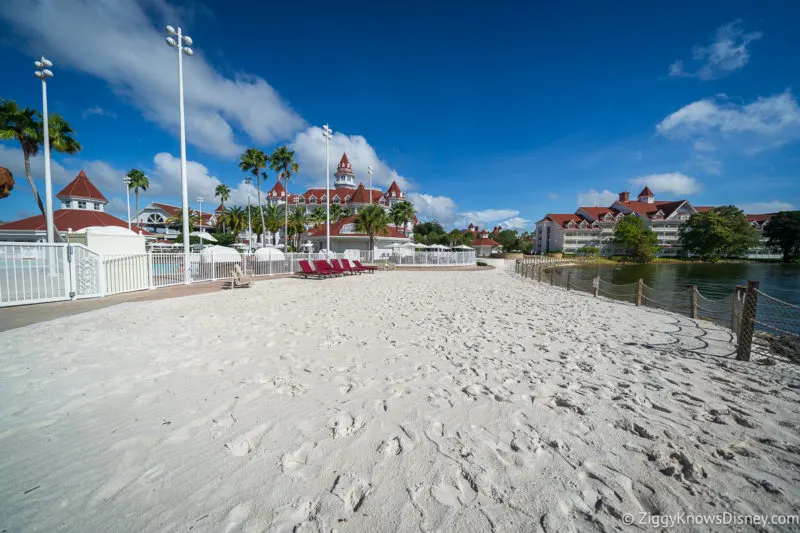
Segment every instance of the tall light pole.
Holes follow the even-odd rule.
[[[171,26],[166,26],[166,30],[169,35],[166,39],[168,45],[177,49],[178,55],[179,95],[180,131],[181,153],[181,176],[183,223],[184,256],[185,265],[184,272],[186,285],[191,283],[191,271],[188,265],[190,249],[189,236],[189,214],[188,185],[186,165],[185,119],[184,114],[184,102],[182,57],[184,53],[188,56],[193,55],[193,50],[189,47],[194,43],[188,35],[183,35],[180,27],[176,30]]]
[[[200,226],[200,231],[203,232],[204,230],[204,225],[203,216],[202,205],[204,200],[204,196],[199,196],[198,195],[197,200],[199,204]]]
[[[126,197],[127,213],[128,229],[131,230],[131,223],[130,200],[130,188],[131,178],[126,176],[122,179],[126,186]]]
[[[40,60],[34,62],[36,69],[35,74],[42,82],[44,145],[45,177],[46,213],[45,212],[47,243],[54,243],[54,229],[51,174],[50,159],[50,148],[47,97],[47,86],[46,79],[54,76],[51,70],[53,63],[42,56]]]
[[[370,196],[369,201],[370,205],[372,204],[373,194],[372,181],[372,177],[374,172],[373,168],[370,164],[368,167],[369,181]]]
[[[330,244],[330,176],[329,172],[330,168],[329,159],[329,143],[332,137],[332,131],[326,123],[323,127],[323,134],[325,138],[326,154],[326,234],[326,250],[330,252],[331,249]]]
[[[248,191],[248,245],[248,253],[252,253],[251,242],[252,233],[251,216],[251,211],[250,207],[251,203],[251,182],[252,182],[250,177],[246,177],[243,182],[247,185]]]

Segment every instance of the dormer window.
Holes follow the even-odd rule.
[[[338,205],[339,204],[341,203],[340,198],[337,196],[336,195],[333,199],[333,203]]]
[[[306,203],[305,202],[305,198],[303,196],[299,196],[297,199],[297,203],[302,204]]]
[[[327,197],[324,195],[323,194],[321,201],[321,203],[327,203]]]
[[[99,211],[101,208],[101,204],[98,202],[94,202],[93,204],[94,210],[95,210]]]
[[[346,203],[350,201],[350,197],[351,196],[347,195],[344,200],[345,202]]]
[[[79,200],[78,203],[78,208],[81,209],[86,209],[87,203],[86,205],[86,201]]]

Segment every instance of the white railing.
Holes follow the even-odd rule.
[[[0,306],[18,305],[70,299],[70,283],[66,244],[39,244],[31,243],[21,244],[0,243]]]
[[[476,256],[474,250],[457,252],[444,250],[442,251],[401,251],[394,252],[388,260],[400,266],[429,266],[433,267],[440,266],[444,267],[451,266],[470,266],[476,264]]]

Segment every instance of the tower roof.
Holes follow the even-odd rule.
[[[397,181],[393,181],[387,191],[387,196],[389,197],[400,198],[404,196],[402,192],[396,182]]]
[[[645,186],[643,190],[639,193],[638,197],[647,196],[654,196],[653,192],[650,190],[648,186]]]
[[[337,170],[337,174],[353,174],[353,170],[346,153],[343,153],[342,157],[338,165]]]
[[[64,187],[56,196],[58,199],[67,198],[81,198],[97,200],[107,203],[108,201],[104,196],[94,185],[89,179],[82,169],[76,178]]]
[[[279,198],[285,197],[286,190],[280,180],[278,180],[271,190],[267,192],[267,197],[281,197]]]
[[[349,202],[354,203],[363,203],[365,204],[370,202],[370,197],[369,192],[365,188],[362,181],[357,188],[355,192],[350,199]]]

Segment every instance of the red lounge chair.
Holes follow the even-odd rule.
[[[319,273],[325,276],[333,276],[338,275],[327,261],[323,260],[314,260],[313,263],[315,267]]]
[[[334,260],[331,260],[332,267],[334,272],[341,275],[346,274],[352,274],[349,271],[344,269],[337,259],[332,259]]]
[[[343,269],[348,271],[354,274],[360,274],[363,272],[351,265],[348,259],[342,259],[341,261],[342,267]]]
[[[301,272],[296,272],[295,275],[297,276],[306,278],[313,277],[321,279],[329,275],[313,269],[307,260],[300,260],[299,265],[301,269]]]
[[[359,260],[354,260],[353,262],[356,268],[360,270],[365,271],[371,273],[375,273],[373,272],[379,269],[377,268],[379,267],[370,265],[366,266],[362,265]]]

